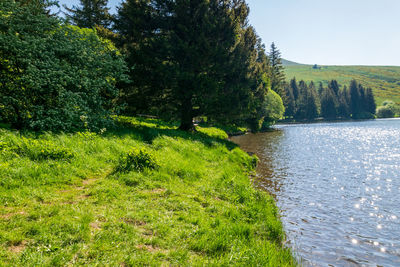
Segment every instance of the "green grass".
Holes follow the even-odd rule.
[[[344,85],[348,86],[351,80],[354,79],[361,83],[363,86],[372,88],[378,104],[380,106],[384,100],[391,100],[400,105],[400,67],[392,66],[320,66],[322,69],[313,69],[311,65],[290,65],[285,67],[285,70],[287,79],[291,79],[295,76],[297,80],[304,80],[308,82],[313,81],[317,83],[322,82],[326,85],[330,80],[335,79],[343,86]]]
[[[229,265],[244,266],[292,266],[296,264],[289,249],[283,248],[284,233],[274,201],[269,195],[253,188],[248,176],[253,170],[256,160],[248,155],[226,139],[226,133],[220,129],[203,127],[193,134],[178,131],[175,126],[158,120],[131,118],[118,118],[124,126],[117,130],[101,134],[87,133],[63,134],[37,134],[28,132],[22,133],[4,128],[0,130],[0,265],[31,266],[97,265],[106,266],[225,266]],[[126,155],[136,156],[138,148],[144,153],[143,168],[135,168],[121,171],[117,168]]]

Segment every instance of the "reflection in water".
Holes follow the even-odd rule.
[[[400,190],[400,120],[380,120],[360,122],[330,123],[277,126],[277,131],[231,138],[245,150],[256,153],[260,158],[256,183],[274,196],[281,211],[283,224],[287,233],[289,244],[295,248],[296,253],[307,266],[327,266],[331,264],[335,266],[400,266],[400,206],[398,198]]]

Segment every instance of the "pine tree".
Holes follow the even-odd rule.
[[[293,93],[292,88],[289,84],[285,83],[284,85],[285,93],[286,93],[284,105],[285,107],[285,116],[290,118],[294,116],[295,114],[295,101]]]
[[[366,95],[365,94],[366,107],[366,111],[372,114],[375,114],[376,112],[376,105],[373,93],[371,88],[367,88]]]
[[[290,87],[292,91],[295,102],[299,97],[299,87],[298,89],[296,78],[294,77],[290,82]]]
[[[109,0],[80,0],[80,6],[74,6],[70,8],[65,5],[63,6],[67,11],[66,15],[67,19],[71,20],[73,24],[79,27],[88,28],[93,28],[97,26],[100,26],[105,28],[109,28],[111,24],[112,18],[109,12],[109,8],[107,6]]]
[[[321,98],[321,116],[326,119],[335,119],[337,115],[337,111],[336,107],[337,105],[336,101],[336,97],[332,87],[327,87],[323,92]]]
[[[322,94],[324,91],[325,90],[322,82],[319,82],[318,93],[318,94],[321,99]]]
[[[139,102],[145,103],[146,109],[159,114],[170,114],[181,121],[180,130],[194,130],[192,119],[197,116],[206,115],[216,120],[243,119],[243,114],[247,114],[255,126],[258,123],[262,105],[269,85],[269,80],[266,74],[266,58],[253,28],[246,25],[249,9],[243,0],[228,0],[224,1],[214,0],[184,0],[180,1],[166,0],[128,0],[120,7],[115,27],[121,35],[120,46],[126,52],[131,70],[131,79],[135,82],[135,86],[125,90],[124,94],[127,98],[129,106],[134,106]]]
[[[311,82],[308,88],[307,95],[306,110],[305,115],[306,119],[311,120],[313,120],[318,117],[319,111],[318,113],[318,108],[319,102],[318,104],[318,99],[314,83],[312,82]]]
[[[350,84],[349,90],[350,102],[350,113],[351,113],[353,118],[356,118],[361,111],[361,99],[360,99],[358,83],[354,80],[352,80]]]
[[[339,90],[339,85],[336,80],[331,80],[328,85],[329,88],[331,89],[335,96],[338,96]]]
[[[350,111],[348,97],[348,93],[347,88],[348,87],[344,86],[343,90],[339,91],[338,101],[338,105],[337,112],[338,117],[343,118],[349,118],[350,116]]]
[[[280,95],[283,100],[285,96],[285,94],[283,84],[285,80],[284,68],[282,64],[281,54],[274,43],[272,43],[270,49],[269,55],[270,63],[270,71],[271,85],[271,89],[276,92]]]

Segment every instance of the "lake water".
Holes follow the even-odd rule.
[[[300,262],[306,266],[400,266],[400,120],[396,119],[354,122],[282,125],[276,126],[277,131],[257,134],[249,134],[232,138],[237,143],[246,151],[255,152],[260,158],[256,183],[274,196],[281,211],[282,220],[287,236],[287,244],[293,248]]]

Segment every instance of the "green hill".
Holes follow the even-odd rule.
[[[326,86],[329,80],[336,79],[341,86],[349,84],[352,79],[355,79],[365,86],[373,89],[378,105],[379,105],[386,100],[391,100],[400,105],[400,66],[321,66],[316,69],[312,65],[292,64],[286,64],[284,63],[287,80],[294,78],[295,76],[297,80],[304,80],[308,82],[313,81],[318,83],[323,82]]]

